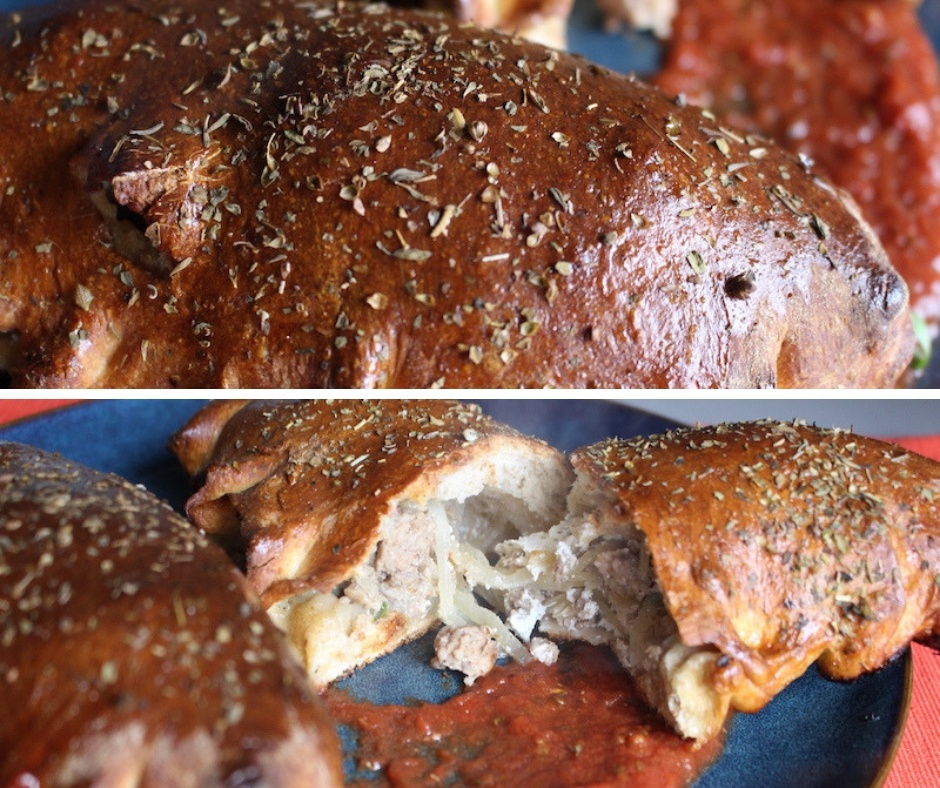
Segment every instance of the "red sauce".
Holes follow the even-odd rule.
[[[358,756],[360,769],[381,771],[385,782],[364,779],[351,785],[372,786],[383,784],[401,786],[449,784],[506,786],[511,785],[627,785],[654,788],[688,785],[721,753],[721,739],[699,746],[674,734],[638,697],[633,685],[608,650],[578,644],[563,648],[557,665],[503,665],[441,705],[379,706],[355,701],[340,689],[327,690],[325,700],[336,720],[353,728],[359,736]]]
[[[908,283],[915,311],[934,324],[940,316],[940,70],[931,44],[919,27],[914,4],[905,0],[681,0],[664,66],[655,81],[670,94],[684,93],[690,102],[708,106],[731,124],[769,136],[795,152],[807,153],[830,179],[853,195],[879,236],[893,264]]]

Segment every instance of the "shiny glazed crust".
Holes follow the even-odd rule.
[[[330,723],[287,644],[269,621],[239,573],[206,537],[141,488],[29,447],[0,443],[0,785],[222,786],[245,783],[284,786],[341,785],[339,747]]]
[[[672,431],[662,436],[607,442],[577,451],[571,459],[579,474],[591,476],[622,519],[644,532],[661,589],[684,644],[715,647],[724,655],[711,680],[740,710],[756,711],[818,659],[824,675],[846,680],[882,666],[912,639],[930,640],[937,631],[940,601],[940,464],[894,446],[845,432],[771,421]]]
[[[721,128],[711,116],[580,59],[432,15],[373,6],[266,3],[152,3],[144,10],[94,0],[43,21],[8,17],[0,66],[0,128],[8,141],[0,157],[0,267],[4,284],[0,315],[6,363],[17,386],[398,386],[883,386],[893,384],[911,357],[906,288],[855,211],[798,160],[761,140]]]

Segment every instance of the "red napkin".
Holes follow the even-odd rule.
[[[910,710],[895,760],[884,783],[884,788],[917,788],[940,785],[940,748],[936,745],[940,737],[940,654],[914,643],[912,647],[914,680]],[[895,443],[915,452],[940,461],[940,436],[893,439]]]
[[[18,400],[0,400],[0,423],[8,423],[56,408],[82,401],[81,400],[69,399],[42,399]]]

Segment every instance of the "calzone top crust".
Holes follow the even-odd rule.
[[[467,522],[468,536],[483,543],[495,543],[514,512],[510,493],[526,502],[511,530],[546,527],[561,517],[571,475],[561,453],[482,414],[477,406],[444,401],[320,401],[292,402],[216,402],[196,415],[173,439],[173,449],[191,475],[203,481],[186,505],[189,516],[208,532],[240,540],[247,557],[247,577],[267,605],[305,590],[327,592],[348,578],[375,550],[382,536],[383,523],[402,505],[423,507],[446,486],[448,497],[474,497],[485,487],[500,490],[505,513],[489,505],[485,516]],[[476,524],[494,530],[491,534],[476,532]]]
[[[892,386],[911,359],[913,343],[906,287],[853,205],[800,160],[761,139],[724,128],[707,112],[567,54],[432,14],[351,3],[160,0],[144,6],[91,0],[79,4],[6,18],[0,27],[0,278],[0,361],[18,387],[623,387]]]

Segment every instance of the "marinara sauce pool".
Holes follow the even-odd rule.
[[[526,784],[547,786],[624,785],[654,788],[689,785],[721,752],[722,738],[699,746],[674,734],[638,696],[632,682],[607,649],[580,644],[563,645],[560,658],[553,667],[540,664],[500,666],[470,687],[441,704],[379,706],[355,700],[342,690],[330,689],[323,695],[337,722],[353,729],[358,737],[357,768],[364,777],[349,784],[360,786],[469,785],[509,786]]]

